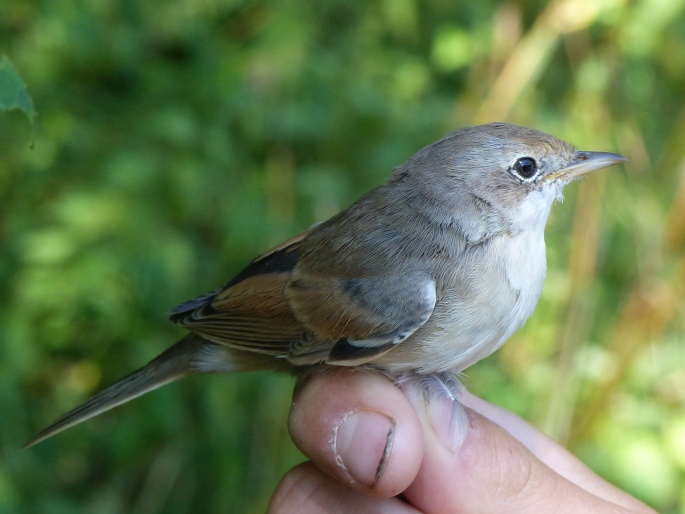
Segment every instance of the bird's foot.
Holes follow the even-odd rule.
[[[396,383],[415,406],[420,416],[426,415],[427,420],[433,428],[435,433],[442,443],[451,451],[457,451],[464,441],[468,432],[468,420],[463,407],[459,401],[459,397],[464,388],[454,373],[443,372],[429,375],[404,375],[397,379]]]

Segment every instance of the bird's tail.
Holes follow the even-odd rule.
[[[220,372],[238,370],[227,357],[225,350],[222,346],[209,342],[193,334],[189,334],[166,351],[151,361],[145,366],[103,390],[64,415],[51,425],[39,432],[24,445],[24,449],[32,446],[64,430],[148,392],[190,374]]]

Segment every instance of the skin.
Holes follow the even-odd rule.
[[[491,513],[570,512],[601,513],[655,513],[652,509],[600,478],[563,448],[518,417],[464,392],[460,399],[465,407],[469,428],[461,447],[455,448],[439,427],[440,407],[416,397],[406,396],[381,375],[362,371],[345,371],[316,375],[300,386],[293,402],[289,425],[293,440],[311,460],[296,467],[286,474],[272,497],[268,512],[274,514],[298,512],[303,514],[342,513]],[[388,430],[391,426],[392,434],[388,445]],[[378,475],[379,460],[384,462]]]

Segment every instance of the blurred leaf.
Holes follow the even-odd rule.
[[[2,56],[0,60],[0,110],[8,111],[11,110],[19,110],[24,113],[31,124],[33,126],[36,113],[32,99],[25,84],[16,68],[6,56]]]

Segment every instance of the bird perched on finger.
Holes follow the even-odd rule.
[[[379,370],[403,385],[417,383],[431,394],[444,394],[456,401],[459,387],[456,374],[498,349],[530,317],[540,296],[546,272],[544,229],[551,207],[566,184],[587,173],[627,160],[614,153],[580,151],[560,139],[539,131],[501,122],[461,129],[424,148],[394,170],[388,182],[368,193],[340,214],[297,235],[255,259],[223,287],[174,308],[170,320],[188,329],[190,333],[147,365],[87,400],[28,441],[28,446],[167,383],[187,375],[264,369],[283,370],[299,374],[329,367],[361,367]]]

